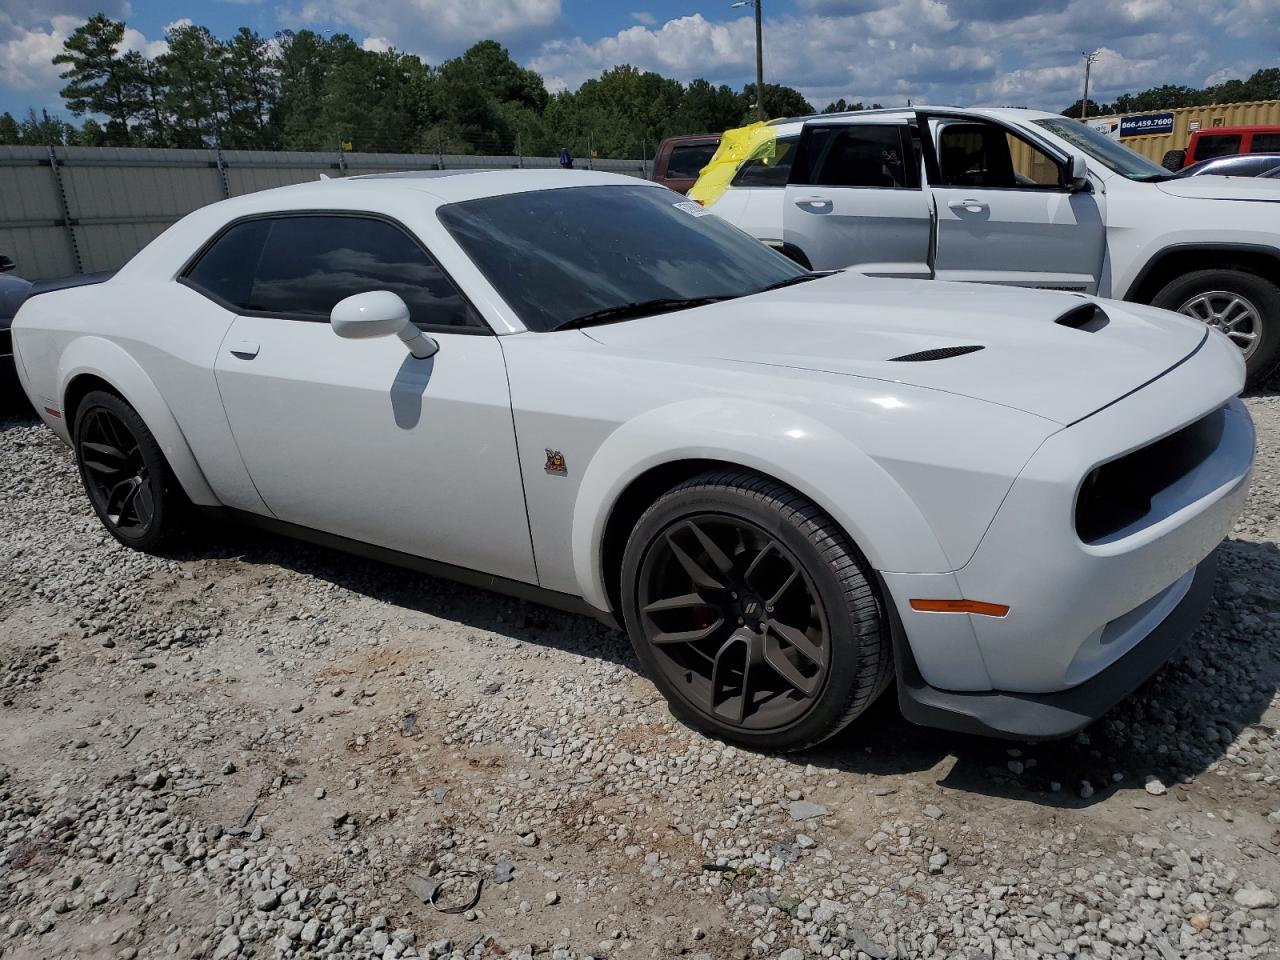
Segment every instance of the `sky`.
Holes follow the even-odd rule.
[[[763,0],[765,81],[795,86],[818,108],[837,98],[894,105],[915,102],[1028,106],[1060,110],[1080,97],[1084,50],[1100,50],[1091,85],[1091,98],[1100,100],[1166,83],[1201,86],[1280,64],[1280,0]],[[49,62],[71,30],[98,10],[128,23],[127,45],[153,56],[163,51],[167,26],[191,20],[226,38],[244,24],[266,35],[288,28],[347,32],[371,50],[394,47],[438,64],[480,39],[495,38],[507,46],[518,61],[541,72],[550,90],[571,89],[615,64],[628,63],[685,81],[700,77],[739,88],[754,78],[754,33],[750,6],[735,9],[725,0],[199,0],[0,0],[0,112],[45,108],[64,116],[57,68]]]

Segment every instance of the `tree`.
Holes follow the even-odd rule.
[[[1117,112],[1111,104],[1099,103],[1090,98],[1088,102],[1088,117],[1105,116]],[[1061,112],[1063,116],[1079,119],[1082,115],[1082,100],[1078,100]]]
[[[684,91],[677,81],[624,64],[607,70],[598,78],[586,81],[576,92],[560,94],[549,104],[547,112],[552,128],[562,145],[570,147],[575,154],[584,155],[591,149],[603,157],[639,157],[664,137],[669,119],[680,105]]]
[[[174,147],[197,148],[221,144],[226,108],[225,74],[223,68],[224,48],[207,28],[194,25],[183,25],[170,30],[167,36],[168,50],[156,59],[164,90],[163,105],[172,118],[172,137]]]
[[[221,63],[222,84],[226,106],[226,117],[223,145],[230,148],[265,149],[273,146],[271,133],[268,128],[271,111],[277,95],[279,85],[276,67],[267,41],[249,27],[243,27],[224,45]]]
[[[0,145],[17,145],[21,143],[20,130],[16,119],[7,111],[0,115]]]
[[[791,87],[766,83],[764,98],[765,115],[770,118],[802,116],[814,113],[814,108],[798,91]],[[750,83],[743,88],[742,96],[747,106],[744,115],[739,119],[743,124],[755,121],[754,105],[756,101],[755,83]]]
[[[140,112],[139,79],[134,72],[136,62],[121,53],[125,24],[99,13],[76,29],[64,43],[64,51],[53,58],[53,64],[68,66],[60,77],[67,81],[61,92],[69,110],[76,116],[92,113],[106,116],[108,120],[105,130],[108,144],[125,147],[131,143],[129,122]]]
[[[285,31],[276,36],[280,49],[278,62],[279,92],[270,114],[269,124],[280,147],[287,150],[312,149],[316,140],[325,75],[331,63],[329,43],[311,30]],[[326,146],[330,149],[335,145],[331,143]]]
[[[1200,105],[1208,101],[1203,91],[1180,85],[1163,85],[1135,94],[1123,94],[1116,98],[1114,110],[1119,113],[1131,113],[1175,109],[1180,107]]]
[[[738,125],[745,108],[742,97],[726,85],[714,86],[704,79],[695,79],[686,87],[679,106],[672,115],[666,129],[666,135],[709,133],[719,133]]]

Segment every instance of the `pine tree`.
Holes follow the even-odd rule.
[[[140,112],[136,61],[121,53],[125,24],[98,13],[76,30],[64,43],[64,51],[53,58],[53,64],[69,67],[60,76],[67,81],[61,92],[69,110],[77,116],[93,113],[107,116],[105,135],[109,145],[126,146],[131,143],[130,121]]]

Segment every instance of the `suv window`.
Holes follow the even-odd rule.
[[[373,217],[334,215],[303,215],[257,219],[234,225],[213,243],[186,275],[187,282],[238,310],[325,321],[335,304],[350,295],[375,290],[389,290],[401,296],[418,326],[479,326],[477,318],[448,277],[402,228]]]
[[[900,188],[916,186],[915,169],[904,149],[901,125],[845,124],[812,128],[806,146],[809,184],[822,186]]]
[[[776,139],[774,154],[770,157],[748,159],[741,164],[731,182],[731,186],[754,187],[784,187],[789,180],[799,138],[797,136]]]
[[[943,123],[938,138],[938,158],[943,185],[991,188],[1059,189],[1061,184],[1059,167],[1055,160],[1039,148],[994,124],[965,123]]]
[[[1251,143],[1251,152],[1259,153],[1276,152],[1280,152],[1280,133],[1257,133],[1253,135]]]
[[[1199,160],[1234,154],[1240,151],[1242,137],[1239,133],[1201,136],[1196,144],[1194,158]]]
[[[664,179],[696,179],[716,151],[719,143],[689,143],[687,144],[674,144],[670,154]]]

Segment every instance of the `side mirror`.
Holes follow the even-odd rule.
[[[1073,192],[1080,192],[1089,190],[1091,186],[1088,174],[1089,174],[1087,162],[1083,155],[1076,153],[1071,155],[1068,187]]]
[[[382,290],[362,293],[344,299],[333,307],[330,317],[331,326],[338,336],[349,339],[362,339],[394,335],[400,338],[415,358],[424,359],[433,356],[439,349],[439,344],[416,327],[411,320],[409,309],[400,296],[391,291]]]
[[[8,256],[0,255],[0,273],[8,272],[14,270],[17,264],[10,258]]]

